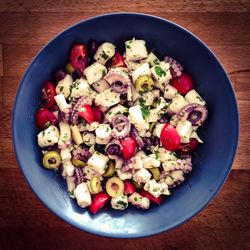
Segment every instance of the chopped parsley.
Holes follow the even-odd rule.
[[[148,117],[150,113],[149,108],[146,104],[145,106],[145,99],[144,101],[141,97],[139,100],[140,104],[140,108],[142,113],[143,119],[147,119],[145,118]]]
[[[105,52],[106,51],[102,51],[100,55],[103,59],[107,60],[109,57]]]
[[[104,70],[102,70],[102,76],[103,78],[106,74],[106,71]]]
[[[64,86],[60,86],[59,89],[60,92],[63,92]]]
[[[156,192],[158,191],[158,188],[155,188],[151,191]]]
[[[47,121],[44,125],[44,127],[49,127],[51,125],[50,121]],[[43,136],[44,136],[44,135],[43,134]]]
[[[134,201],[138,201],[138,198],[136,197],[134,197]]]
[[[119,201],[116,203],[124,207],[125,209],[127,207],[127,203],[123,201],[119,200],[121,201]]]
[[[162,69],[160,66],[155,66],[155,71],[156,73],[159,77],[166,76],[166,72],[163,70]]]
[[[170,175],[167,176],[173,181],[176,180]]]
[[[158,151],[154,151],[155,156],[156,160],[159,159],[159,152]]]
[[[42,137],[46,136],[45,135],[45,131],[42,132]]]
[[[111,115],[112,113],[112,111],[110,111],[109,110],[108,115]]]
[[[202,98],[200,96],[196,96],[196,100],[197,99],[201,102],[203,102]]]
[[[131,46],[130,45],[126,45],[127,50],[128,49],[131,49]]]
[[[159,59],[155,58],[153,61],[154,64],[159,64],[160,60],[159,62]]]

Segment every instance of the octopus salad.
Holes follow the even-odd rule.
[[[42,89],[42,96],[41,107],[36,114],[36,123],[40,130],[38,134],[38,144],[42,150],[42,163],[45,168],[58,171],[66,181],[69,196],[76,201],[81,208],[87,208],[94,214],[108,203],[116,210],[124,210],[130,205],[143,209],[149,209],[151,204],[160,205],[165,197],[171,195],[171,189],[184,181],[186,174],[192,170],[192,156],[199,143],[203,143],[199,136],[197,131],[207,118],[208,112],[203,99],[195,89],[195,84],[191,77],[176,60],[168,56],[159,59],[155,53],[149,51],[144,40],[134,39],[125,42],[125,52],[122,54],[117,51],[115,45],[109,42],[99,43],[93,40],[86,44],[76,44],[71,48],[69,62],[64,69],[57,70],[52,81],[46,81]]]

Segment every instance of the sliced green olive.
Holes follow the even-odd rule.
[[[140,76],[135,82],[135,87],[138,92],[143,92],[152,90],[154,85],[153,79],[149,76]]]
[[[157,123],[151,123],[149,126],[149,130],[152,134],[154,128],[156,124]]]
[[[113,175],[115,171],[115,165],[114,161],[112,161],[110,160],[108,164],[108,167],[106,171],[103,175],[105,177],[109,177],[113,176]]]
[[[48,169],[55,169],[59,167],[61,163],[61,158],[59,154],[55,151],[49,151],[51,152],[47,152],[43,157],[43,158],[42,162],[44,167]]]
[[[94,194],[95,193],[99,193],[101,190],[101,182],[99,177],[97,176],[96,176],[92,178],[90,182],[90,186]]]
[[[119,196],[123,194],[124,192],[124,184],[122,180],[117,177],[113,177],[109,179],[106,184],[106,190],[109,195],[114,198]]]
[[[77,167],[82,167],[86,166],[86,163],[80,160],[76,159],[73,158],[72,161],[73,165]]]
[[[136,189],[142,189],[143,188],[143,184],[142,183],[134,182],[133,181],[133,185],[134,185]]]
[[[153,179],[157,181],[160,179],[160,172],[158,168],[149,168],[151,169],[147,169],[152,173],[153,177]]]
[[[74,71],[75,70],[70,62],[65,66],[65,68],[66,72],[71,75]]]

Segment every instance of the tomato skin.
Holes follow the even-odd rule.
[[[101,192],[97,194],[95,194],[91,204],[89,207],[89,210],[94,214],[96,214],[99,210],[105,206],[110,199],[111,198],[107,193]]]
[[[178,91],[179,92],[184,95],[188,93],[188,92],[194,88],[194,84],[192,78],[186,73],[182,73],[182,75],[176,78],[175,78],[171,81],[171,85],[177,89]]]
[[[44,129],[48,128],[51,124],[56,125],[58,121],[57,120],[53,113],[46,109],[42,109],[44,108],[37,110],[35,117],[36,123],[39,128]]]
[[[94,121],[94,114],[93,110],[90,105],[86,104],[84,104],[80,109],[79,115],[83,118],[90,124]]]
[[[160,205],[162,203],[163,197],[161,194],[158,198],[157,198],[153,196],[153,195],[146,191],[142,189],[141,191],[140,189],[140,194],[145,197],[146,197],[152,202],[158,205]]]
[[[180,144],[180,146],[178,150],[178,153],[183,154],[188,154],[194,151],[197,147],[199,143],[197,139],[195,138],[191,138],[189,143],[184,143]]]
[[[100,111],[98,107],[94,106],[92,109],[94,114],[94,121],[99,122],[97,123],[101,123],[103,119],[103,115],[101,111]]]
[[[165,149],[170,151],[174,151],[178,150],[178,149],[180,145],[180,137],[175,127],[168,123],[166,123],[161,132],[160,139]]]
[[[110,66],[113,67],[126,67],[126,64],[125,64],[123,56],[117,52],[116,51],[113,57],[112,56],[112,61]]]
[[[49,109],[53,107],[55,104],[55,100],[54,98],[56,94],[56,90],[54,84],[51,82],[47,81],[43,87],[42,92],[42,105],[45,109]]]
[[[78,45],[80,44],[73,46],[70,53],[70,60],[72,65],[75,70],[78,70],[83,71],[85,69],[87,61],[87,50],[85,45]]]
[[[127,194],[131,194],[135,192],[135,187],[134,186],[130,181],[126,180],[124,182],[124,193]]]
[[[136,148],[137,144],[135,139],[131,137],[127,137],[127,138],[121,140],[122,150],[124,159],[127,160],[134,156],[136,152]]]

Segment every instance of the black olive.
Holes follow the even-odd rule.
[[[75,82],[76,78],[77,79],[81,78],[82,74],[81,70],[78,69],[76,70],[72,73],[72,76]]]
[[[103,154],[105,153],[105,145],[99,144],[96,143],[94,147],[95,150]]]

